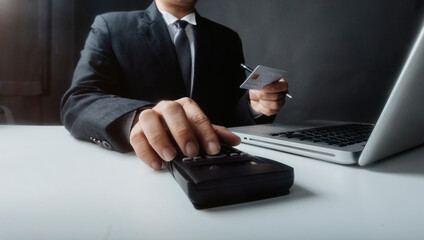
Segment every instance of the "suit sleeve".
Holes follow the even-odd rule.
[[[75,71],[72,83],[70,88],[65,94],[62,99],[61,106],[61,119],[65,127],[74,137],[85,140],[95,142],[106,148],[121,152],[126,152],[132,149],[129,143],[128,133],[134,110],[154,104],[146,101],[137,100],[121,97],[123,96],[120,84],[120,79],[122,79],[122,72],[117,61],[112,47],[107,23],[102,16],[97,16],[93,24]]]

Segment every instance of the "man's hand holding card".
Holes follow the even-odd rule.
[[[251,73],[240,87],[244,89],[249,89],[249,95],[251,108],[258,113],[263,114],[269,116],[277,114],[285,102],[285,98],[288,90],[288,85],[283,77],[286,72],[281,70],[271,68],[259,65]]]

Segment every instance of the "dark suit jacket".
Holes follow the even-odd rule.
[[[62,99],[61,112],[62,121],[67,129],[77,138],[94,141],[107,148],[123,152],[131,150],[128,139],[129,125],[126,130],[122,125],[123,120],[133,111],[142,107],[153,105],[162,100],[174,100],[187,96],[175,49],[162,16],[154,2],[146,11],[140,11],[108,13],[96,17],[77,66],[71,86]],[[194,85],[192,97],[214,124],[229,126],[255,124],[249,110],[246,92],[241,90],[239,86],[246,76],[239,64],[244,62],[241,42],[236,32],[202,17],[196,13],[197,25],[195,29],[195,39],[196,49]]]

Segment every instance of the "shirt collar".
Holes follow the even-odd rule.
[[[167,25],[170,25],[175,23],[175,21],[179,20],[179,19],[170,13],[166,11],[159,9],[158,9],[161,13]],[[193,12],[183,17],[181,20],[185,20],[186,21],[190,24],[193,25],[197,25],[195,12]]]

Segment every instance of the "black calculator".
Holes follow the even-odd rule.
[[[294,173],[293,168],[284,164],[268,159],[251,155],[236,149],[227,145],[221,145],[221,152],[216,155],[209,155],[202,153],[194,157],[186,157],[180,152],[174,160],[170,162],[165,162],[168,169],[172,174],[175,179],[190,199],[195,208],[202,209],[244,202],[257,200],[279,196],[288,194],[294,180]]]

